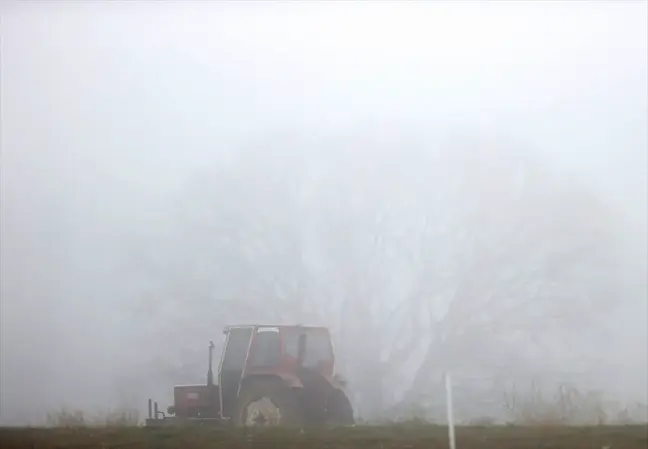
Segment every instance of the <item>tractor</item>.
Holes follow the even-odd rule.
[[[214,344],[210,342],[206,385],[180,385],[174,387],[174,403],[164,412],[158,409],[158,403],[149,399],[146,426],[152,427],[182,424],[227,424],[246,427],[276,426],[289,427],[322,426],[348,426],[354,424],[353,408],[345,391],[346,382],[334,372],[334,354],[329,332],[326,327],[273,325],[235,325],[224,328],[225,340],[215,383],[212,365]]]

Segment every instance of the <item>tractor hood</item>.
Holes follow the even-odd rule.
[[[214,385],[210,386],[202,384],[204,385],[183,385],[174,387],[174,405],[176,410],[195,408],[205,408],[213,405],[218,393],[218,386]]]

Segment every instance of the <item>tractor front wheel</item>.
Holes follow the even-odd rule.
[[[282,426],[287,427],[300,426],[301,422],[297,398],[295,394],[278,380],[260,379],[251,381],[242,387],[237,402],[237,409],[234,415],[233,423],[238,426],[251,427],[261,427]]]

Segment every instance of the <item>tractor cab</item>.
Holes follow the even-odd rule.
[[[221,407],[224,412],[234,410],[236,401],[242,387],[249,383],[246,379],[277,378],[288,385],[297,387],[301,382],[297,373],[301,370],[312,370],[327,379],[333,379],[334,357],[328,329],[317,327],[285,326],[230,326],[223,331],[227,335],[219,373],[219,380],[222,401]]]
[[[324,375],[333,376],[334,360],[332,346],[327,328],[311,327],[271,326],[258,326],[251,330],[245,327],[232,327],[225,331],[230,337],[226,342],[224,360],[245,356],[245,373],[264,371],[269,369],[289,372],[296,371],[297,365],[318,370]],[[245,343],[249,343],[249,351],[245,347]],[[229,354],[232,352],[238,352],[237,356]]]
[[[218,385],[214,384],[212,362],[214,345],[210,342],[209,353],[209,364],[206,385],[178,386],[174,387],[174,405],[167,410],[177,420],[205,420],[228,421],[240,425],[253,425],[254,416],[263,416],[263,422],[297,422],[307,415],[313,417],[309,421],[324,420],[329,399],[333,398],[345,408],[346,421],[353,420],[351,406],[341,389],[343,385],[334,376],[334,354],[328,329],[323,327],[272,325],[237,325],[224,328],[225,339],[217,374]],[[167,417],[149,402],[149,418],[146,425],[159,425],[159,416]],[[268,409],[283,410],[283,418],[269,418]],[[266,402],[259,403],[264,397]]]

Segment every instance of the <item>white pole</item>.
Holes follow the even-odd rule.
[[[456,449],[455,436],[454,420],[453,411],[452,388],[451,375],[449,372],[446,372],[445,377],[446,399],[447,418],[448,424],[449,448],[452,449]]]

